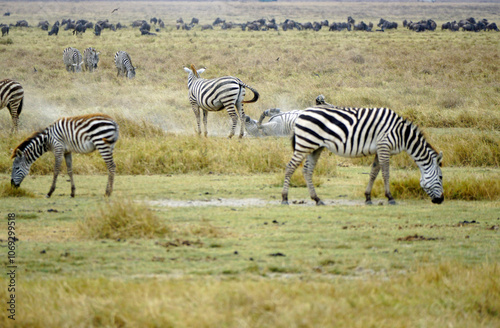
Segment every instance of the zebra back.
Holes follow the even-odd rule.
[[[132,64],[132,62],[130,56],[127,52],[123,51],[118,51],[115,55],[114,59],[115,61],[115,65],[118,71],[118,76],[122,72],[126,77],[130,78],[134,78],[135,76],[135,68]]]

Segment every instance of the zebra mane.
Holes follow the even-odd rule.
[[[190,67],[194,75],[198,78],[200,77],[198,73],[197,74],[196,66],[195,68],[194,64],[190,64],[192,65]]]
[[[75,121],[76,120],[85,119],[89,119],[95,117],[101,117],[105,118],[112,119],[109,115],[101,113],[95,113],[91,114],[87,114],[78,116],[75,116],[63,118],[60,119],[66,119]]]
[[[11,158],[12,159],[16,157],[16,154],[18,150],[22,152],[26,149],[26,148],[32,141],[40,136],[45,133],[46,130],[42,130],[35,132],[30,136],[27,138],[22,142],[13,150]]]
[[[402,118],[404,124],[408,126],[413,130],[415,131],[418,136],[424,140],[425,140],[426,145],[431,149],[437,154],[439,153],[436,148],[434,148],[429,142],[426,133],[414,123],[411,121],[405,118]]]

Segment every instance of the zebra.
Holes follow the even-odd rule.
[[[19,115],[21,114],[23,108],[24,92],[23,88],[20,83],[17,82],[10,79],[5,79],[0,81],[0,109],[7,107],[10,113],[13,122],[13,126],[11,132],[17,132],[18,126]]]
[[[304,110],[295,110],[284,112],[280,112],[278,108],[277,108],[264,111],[259,120],[260,121],[253,120],[248,117],[246,119],[246,126],[247,130],[251,135],[256,136],[267,136],[284,137],[292,135],[295,122],[300,115]],[[274,110],[277,114],[271,116],[268,122],[263,124],[261,123],[265,116],[269,116],[269,111]]]
[[[374,181],[381,168],[385,187],[385,195],[391,205],[396,203],[389,190],[389,156],[405,151],[410,155],[420,169],[421,173],[420,185],[431,198],[433,203],[441,204],[444,200],[441,167],[443,152],[438,153],[426,140],[423,134],[415,124],[399,116],[393,111],[387,108],[339,108],[323,105],[305,109],[296,122],[291,142],[294,150],[293,156],[286,167],[284,185],[282,192],[282,204],[288,204],[288,193],[290,177],[306,157],[303,172],[311,198],[319,205],[324,204],[316,194],[312,181],[313,170],[323,149],[327,147],[332,153],[346,157],[358,157],[375,155],[375,159],[372,165],[369,182],[365,192],[366,204],[372,204],[371,193]]]
[[[184,67],[184,70],[189,73],[188,78],[189,100],[192,106],[192,109],[196,117],[198,135],[201,135],[200,116],[200,107],[203,113],[204,132],[205,138],[208,134],[207,125],[207,119],[208,111],[219,111],[225,108],[232,120],[232,125],[230,133],[228,137],[234,136],[238,117],[237,110],[239,114],[241,123],[239,137],[243,138],[245,127],[245,114],[243,108],[243,103],[252,103],[257,101],[259,97],[259,93],[253,88],[244,83],[238,78],[230,76],[226,76],[207,80],[207,79],[200,78],[200,74],[204,72],[205,68],[197,70],[193,64],[190,68]],[[255,94],[252,99],[247,101],[243,100],[245,95],[245,88],[249,88]]]
[[[115,61],[115,65],[117,69],[117,76],[119,76],[123,71],[123,75],[130,79],[135,77],[135,71],[136,67],[133,66],[132,63],[131,59],[128,53],[124,51],[118,51],[115,55],[114,59]]]
[[[294,110],[286,112],[281,112],[280,108],[272,108],[264,111],[261,115],[258,121],[252,119],[246,116],[246,128],[250,135],[258,137],[259,136],[274,136],[281,137],[292,136],[294,125],[296,120],[303,111],[301,110]],[[318,95],[315,100],[315,105],[325,105],[334,106],[325,102],[325,97],[322,95]],[[267,123],[261,124],[266,117],[271,117]]]
[[[92,47],[88,47],[90,48],[85,49],[83,54],[83,58],[85,70],[89,72],[93,72],[97,67],[99,60],[99,56],[100,52],[98,52]]]
[[[55,165],[52,185],[46,197],[50,198],[56,187],[56,181],[61,169],[63,156],[65,160],[71,184],[71,197],[75,197],[75,187],[72,169],[72,152],[85,154],[98,150],[105,162],[108,170],[108,180],[105,195],[111,196],[116,166],[113,160],[113,150],[119,136],[118,125],[112,118],[104,114],[97,113],[87,115],[61,118],[56,121],[40,132],[36,132],[26,139],[15,148],[12,154],[13,164],[12,170],[11,185],[17,188],[29,172],[31,165],[42,155],[48,151],[53,151],[55,158]]]
[[[83,62],[81,53],[78,49],[71,47],[69,47],[63,50],[63,61],[65,65],[68,72],[71,70],[73,72],[81,72],[82,70],[82,66]]]

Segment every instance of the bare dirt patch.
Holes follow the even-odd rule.
[[[194,200],[179,200],[165,199],[146,202],[150,205],[172,207],[189,207],[196,206],[194,207],[215,206],[242,207],[280,205],[280,201],[275,200],[271,201],[255,198],[233,199],[235,198],[218,198],[214,199]],[[357,206],[364,205],[364,201],[350,200],[334,200],[330,201],[324,201],[326,205],[340,205]],[[315,202],[303,200],[292,201],[292,205],[315,206]]]

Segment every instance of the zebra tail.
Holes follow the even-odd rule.
[[[242,103],[251,103],[256,102],[259,98],[259,94],[256,90],[251,87],[247,85],[243,84],[243,86],[250,89],[254,94],[254,95],[253,99],[246,101],[242,101]]]

